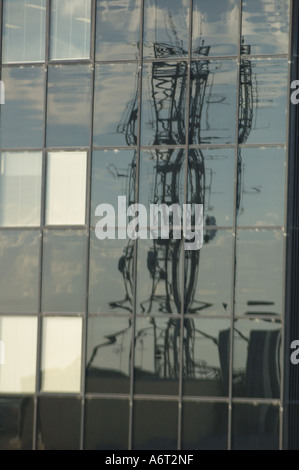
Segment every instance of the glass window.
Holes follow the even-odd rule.
[[[129,381],[130,373],[130,365],[132,342],[132,338],[131,319],[117,318],[89,317],[88,322],[87,352],[86,375],[86,392],[113,393],[128,393],[130,385]]]
[[[46,201],[46,225],[85,225],[86,188],[86,176],[87,152],[49,152],[47,163],[47,178]]]
[[[16,396],[10,398],[0,397],[0,431],[1,435],[0,444],[0,450],[31,450],[33,442],[33,419],[34,403],[32,398],[28,396],[22,397]]]
[[[83,312],[85,309],[85,300],[86,258],[87,234],[82,231],[55,231],[51,230],[44,232],[43,243],[43,265],[42,288],[42,308],[43,312]]]
[[[90,35],[91,13],[91,0],[83,0],[79,1],[73,0],[52,0],[51,5],[51,24],[50,57],[55,60],[64,59],[86,59],[90,57]]]
[[[48,89],[47,112],[47,146],[54,147],[77,147],[88,146],[90,142],[91,102],[91,67],[88,65],[78,65],[61,65],[49,66],[48,71]]]
[[[49,392],[79,392],[81,379],[81,352],[82,330],[82,319],[73,317],[47,317],[43,319],[42,346],[41,377],[41,390]]]
[[[42,154],[39,152],[4,152],[0,154],[0,225],[5,227],[12,226],[35,226],[40,224],[41,186],[42,160]]]
[[[44,96],[44,85],[45,73],[43,67],[31,66],[25,67],[4,67],[2,70],[2,80],[5,85],[5,105],[1,106],[0,123],[0,146],[3,148],[41,148],[43,144]]]
[[[8,312],[37,313],[39,306],[39,290],[38,286],[39,274],[40,233],[34,230],[20,231],[7,230],[0,232],[0,276],[1,280],[0,287],[0,311],[4,313]]]
[[[34,62],[43,61],[45,56],[45,36],[46,0],[5,0],[3,3],[3,50],[2,59],[3,63],[22,62]]]
[[[96,60],[133,59],[137,58],[139,54],[139,35],[140,13],[141,0],[117,0],[113,2],[108,2],[105,0],[97,0],[97,15],[96,20],[97,24],[96,35]]]
[[[36,353],[37,347],[37,318],[31,317],[11,316],[13,317],[2,316],[0,319],[0,339],[4,347],[4,364],[0,365],[0,392],[17,393],[33,393],[35,389]]]

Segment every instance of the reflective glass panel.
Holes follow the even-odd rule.
[[[85,440],[85,450],[128,450],[129,428],[129,403],[127,400],[99,399],[86,399]]]
[[[34,62],[43,61],[45,56],[45,30],[46,8],[46,0],[5,0],[3,3],[3,52],[2,59],[3,63],[20,62]]]
[[[266,404],[234,404],[232,411],[233,418],[232,423],[232,449],[237,450],[279,450],[279,407],[277,406]]]
[[[132,342],[131,318],[126,319],[114,317],[110,318],[100,317],[89,317],[88,322],[87,352],[86,373],[86,392],[113,393],[129,393],[130,362]]]
[[[193,0],[193,16],[192,39],[192,50],[193,56],[198,55],[209,55],[213,56],[224,55],[237,55],[238,33],[238,0],[226,0],[219,2],[216,0]]]
[[[42,154],[39,152],[1,152],[0,157],[0,225],[5,227],[10,226],[35,226],[40,224],[41,187],[42,159]]]
[[[39,148],[43,146],[43,131],[44,97],[44,81],[45,73],[43,67],[4,67],[2,70],[2,80],[5,86],[5,105],[1,105],[0,124],[0,146],[3,148]]]
[[[74,65],[48,66],[48,90],[47,113],[47,146],[56,147],[77,147],[89,145],[90,137],[91,88],[91,66],[78,64]]]
[[[95,71],[95,82],[94,129],[93,140],[94,144],[99,146],[136,145],[137,141],[137,68],[136,64],[101,64],[96,66]]]
[[[51,231],[44,231],[43,244],[43,265],[42,288],[42,310],[45,312],[81,312],[85,310],[85,290],[86,268],[86,256],[87,236],[85,232],[81,231]]]
[[[46,225],[85,225],[86,184],[86,174],[87,156],[86,152],[49,152],[47,162],[47,177],[46,200]]]
[[[0,400],[0,450],[31,450],[33,442],[33,399],[28,396],[26,397],[13,397],[9,398],[1,397]]]
[[[53,392],[80,392],[81,366],[82,319],[73,317],[47,317],[43,319],[42,344],[41,379],[41,387],[42,391]]]
[[[227,448],[228,409],[227,404],[221,403],[200,403],[184,402],[182,410],[182,450],[193,450],[226,450]]]
[[[0,287],[0,312],[11,312],[34,313],[38,311],[38,289],[39,267],[40,235],[38,231],[14,231],[4,231],[0,232],[0,244],[1,248],[0,255],[0,276],[1,280]]]
[[[280,393],[281,369],[280,357],[281,351],[281,332],[280,321],[272,322],[268,320],[255,319],[249,320],[241,320],[235,321],[234,328],[234,348],[233,371],[234,378],[233,383],[233,392],[235,396],[258,398],[279,398]]]
[[[108,2],[105,0],[97,0],[97,9],[96,50],[96,60],[133,59],[137,58],[139,54],[139,40],[140,10],[141,0],[117,0]]]
[[[36,351],[37,351],[37,318],[33,317],[9,316],[2,316],[0,319],[0,339],[2,348],[0,371],[0,392],[17,393],[33,393],[35,389]]]
[[[51,16],[50,55],[51,59],[76,59],[89,58],[90,54],[90,34],[91,12],[91,0],[80,0],[79,2],[75,0],[52,0],[51,5]]]

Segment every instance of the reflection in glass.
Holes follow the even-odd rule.
[[[86,450],[128,450],[129,428],[129,402],[126,400],[104,399],[87,399],[85,410],[86,415],[85,422],[85,437],[84,441]]]
[[[227,450],[228,416],[228,409],[227,404],[221,403],[200,403],[184,402],[182,412],[182,450],[193,450]]]
[[[68,398],[52,397],[40,397],[38,403],[38,438],[40,442],[39,448],[43,450],[79,450],[80,446],[80,427],[81,401],[76,398],[66,397]]]
[[[164,449],[173,450],[177,449],[177,436],[178,414],[178,405],[176,402],[164,401],[135,401],[134,405],[133,422],[133,450],[154,450]]]
[[[2,152],[0,155],[0,164],[1,168],[0,177],[0,225],[5,227],[12,226],[32,226],[40,224],[41,185],[42,161],[42,154],[39,152]]]
[[[80,392],[81,358],[82,320],[80,317],[47,317],[43,319],[42,346],[41,377],[41,387],[42,391],[53,392]]]
[[[51,59],[76,59],[89,58],[90,54],[90,40],[91,0],[83,0],[79,1],[73,0],[52,0],[51,5],[51,30],[50,35],[51,39],[50,48],[50,55]]]
[[[2,69],[2,80],[5,84],[5,105],[1,106],[0,123],[0,146],[3,148],[39,148],[43,146],[43,130],[44,96],[44,67],[6,67]]]
[[[239,230],[237,236],[236,273],[235,315],[261,314],[272,315],[282,315],[283,263],[283,233],[279,231],[261,230]]]
[[[82,312],[85,308],[85,288],[86,266],[86,253],[87,237],[85,232],[79,231],[51,231],[44,231],[43,244],[43,265],[42,288],[42,311],[47,312]]]
[[[280,371],[281,335],[280,321],[275,322],[259,319],[253,319],[251,320],[240,320],[235,322],[234,329],[234,349],[233,372],[234,377],[233,384],[233,392],[235,396],[259,398],[279,398],[280,392],[280,383],[281,375]]]
[[[281,0],[278,2],[275,0],[243,0],[242,5],[242,34],[246,42],[251,44],[251,54],[288,54],[289,27],[289,16],[290,0]]]
[[[178,387],[180,363],[180,319],[144,317],[146,318],[137,318],[136,324],[135,345],[135,367],[134,372],[135,382],[134,393],[156,394],[160,395],[165,394],[178,394]]]
[[[33,442],[33,399],[28,396],[26,397],[0,398],[0,450],[31,450]]]
[[[281,148],[257,148],[253,149],[241,149],[241,171],[239,181],[240,205],[237,216],[239,226],[245,225],[249,226],[260,225],[271,225],[282,226],[284,222],[285,166],[285,149]]]
[[[120,318],[89,317],[88,322],[87,353],[86,376],[86,392],[113,393],[129,393],[129,388],[130,365],[132,334],[130,318],[126,319]]]
[[[45,30],[46,8],[46,0],[13,0],[5,0],[3,3],[3,52],[2,59],[3,63],[22,62],[36,62],[44,60],[45,52]]]
[[[279,407],[277,406],[266,404],[235,404],[233,407],[232,434],[232,449],[237,450],[278,450],[279,446]]]
[[[0,392],[17,393],[33,393],[35,389],[35,374],[36,360],[37,338],[37,318],[33,317],[27,317],[15,316],[11,317],[3,316],[0,319],[0,338],[2,349],[1,359],[0,388]]]
[[[0,287],[0,312],[30,313],[34,313],[38,311],[38,286],[39,264],[40,235],[38,231],[16,231],[10,230],[0,232],[0,244],[1,248],[0,255],[0,276],[1,280]]]
[[[74,65],[48,66],[48,90],[47,113],[47,146],[64,147],[68,146],[73,147],[88,146],[90,138],[90,122],[91,100],[91,66],[78,64]]]
[[[112,3],[105,0],[97,0],[97,14],[96,21],[97,25],[96,34],[96,60],[105,60],[134,59],[138,58],[139,52],[139,38],[140,8],[141,0],[117,0]]]
[[[46,200],[46,225],[85,225],[86,184],[87,156],[87,152],[49,152],[47,162],[47,177]]]
[[[193,16],[192,39],[192,51],[193,55],[205,55],[208,47],[210,56],[225,55],[237,55],[238,31],[238,0],[223,0],[219,2],[216,0],[193,0]]]
[[[95,67],[95,96],[94,119],[94,145],[103,146],[132,145],[136,145],[137,141],[137,68],[136,64],[102,64]]]

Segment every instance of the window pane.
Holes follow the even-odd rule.
[[[4,67],[2,70],[2,80],[5,85],[5,105],[1,106],[0,123],[0,146],[3,148],[39,148],[43,146],[44,93],[44,81],[45,73],[43,67],[30,67]]]
[[[94,317],[89,317],[88,322],[87,354],[86,375],[86,392],[112,393],[129,393],[130,362],[132,343],[132,338],[131,319]]]
[[[137,141],[137,82],[138,80],[136,64],[102,64],[95,67],[95,95],[94,118],[94,145],[103,146],[132,145],[136,145]]]
[[[43,320],[42,347],[42,365],[41,363],[42,376],[41,387],[42,391],[55,392],[80,392],[81,358],[82,322],[82,318],[66,317],[50,317]]]
[[[51,42],[50,47],[51,55],[51,59],[81,59],[90,57],[90,33],[91,11],[91,0],[85,0],[78,1],[74,0],[52,0],[51,5]]]
[[[0,174],[0,226],[32,226],[40,224],[41,185],[42,161],[42,154],[39,152],[34,153],[26,152],[4,152],[0,154],[0,163],[1,167]]]
[[[87,156],[86,152],[49,152],[47,166],[47,180],[46,203],[46,224],[51,225],[85,225],[86,186],[86,168]]]
[[[96,20],[97,24],[96,37],[96,60],[132,59],[138,58],[139,53],[139,35],[140,13],[141,0],[116,0],[113,2],[108,2],[105,0],[97,0],[97,16]]]
[[[5,0],[3,3],[3,54],[2,59],[3,63],[18,62],[35,62],[44,60],[45,52],[45,30],[46,8],[46,0]]]
[[[78,65],[48,66],[48,90],[47,113],[47,145],[53,147],[77,147],[88,146],[90,140],[91,86],[91,67],[88,65]]]
[[[2,316],[0,319],[0,339],[4,348],[4,363],[1,367],[0,380],[0,392],[19,393],[29,393],[35,391],[36,352],[37,346],[37,318],[31,317],[20,317],[16,316],[10,317]]]
[[[24,397],[4,398],[0,398],[0,433],[1,437],[0,442],[0,450],[31,450],[33,442],[33,399],[30,397]]]
[[[0,232],[0,244],[1,248],[0,255],[0,276],[1,280],[0,287],[0,312],[11,312],[34,313],[38,311],[38,294],[39,260],[40,238],[39,232],[30,230],[31,231],[4,231]]]
[[[43,267],[42,290],[42,310],[45,312],[83,312],[85,309],[85,290],[86,268],[86,255],[87,237],[85,232],[79,231],[51,231],[44,231],[43,246]]]

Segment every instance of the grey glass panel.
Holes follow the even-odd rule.
[[[215,61],[211,62],[205,61],[197,61],[192,62],[191,85],[192,89],[191,96],[189,124],[190,132],[189,144],[226,144],[235,142],[235,123],[236,101],[237,74],[236,61]]]
[[[185,450],[189,449],[200,450],[227,450],[228,409],[227,404],[221,403],[193,403],[185,402],[183,403],[182,416],[182,449]]]
[[[283,309],[282,302],[283,278],[283,235],[281,231],[259,230],[239,230],[237,236],[236,282],[235,307],[235,311],[236,315],[261,314],[266,314],[280,315]]]
[[[13,397],[10,398],[0,397],[0,450],[31,450],[33,442],[33,399],[30,397]]]
[[[5,85],[5,105],[1,106],[0,125],[0,146],[3,148],[35,148],[42,147],[43,143],[43,120],[44,98],[44,79],[45,73],[43,67],[6,67],[2,69],[2,80]]]
[[[170,2],[167,0],[159,0],[159,2],[152,0],[145,0],[144,5],[145,10],[144,15],[144,57],[155,57],[160,58],[165,57],[186,56],[188,51],[189,10],[187,1],[182,0],[173,0]]]
[[[137,58],[139,54],[139,38],[140,10],[141,0],[117,0],[113,2],[108,2],[105,0],[97,0],[97,15],[96,19],[97,23],[96,36],[96,60],[133,59]]]
[[[18,62],[35,62],[44,60],[45,52],[45,30],[46,8],[46,0],[5,0],[3,3],[3,54],[2,59],[3,63]]]
[[[232,449],[237,450],[279,450],[279,407],[277,406],[265,404],[235,404],[233,407],[232,434]]]
[[[40,216],[42,172],[42,154],[39,152],[1,152],[0,157],[1,172],[0,175],[0,226],[38,226],[40,223]]]
[[[85,308],[85,290],[86,268],[86,256],[87,236],[85,232],[79,231],[45,231],[43,241],[43,266],[42,289],[42,310],[45,312],[82,312]]]
[[[193,55],[237,55],[238,33],[238,0],[226,0],[219,2],[216,0],[193,0],[193,16],[192,39],[192,51]]]
[[[237,218],[239,226],[245,225],[249,226],[260,225],[271,225],[282,226],[284,222],[285,186],[285,149],[281,148],[256,148],[254,149],[241,149],[239,164],[240,168],[238,186],[239,184],[240,204],[237,211]]]
[[[89,317],[88,322],[87,352],[86,373],[86,392],[113,393],[129,393],[130,362],[132,337],[131,319],[120,318],[114,317],[110,318],[98,317]]]
[[[86,401],[85,436],[85,450],[128,450],[129,416],[129,403],[127,400],[87,399]]]
[[[87,65],[62,65],[60,66],[49,66],[48,73],[48,91],[47,114],[47,145],[58,147],[73,146],[71,147],[85,146],[89,145],[90,125],[91,99],[91,66]]]
[[[289,18],[289,14],[290,0],[282,0],[278,2],[274,0],[243,0],[242,5],[242,34],[246,43],[250,45],[252,54],[269,54],[288,53]]]
[[[0,276],[1,280],[0,289],[0,312],[38,312],[38,280],[40,235],[38,231],[11,231],[0,232],[0,244],[1,248],[0,259]]]
[[[51,36],[50,53],[51,59],[74,59],[89,58],[90,54],[90,46],[91,0],[85,0],[77,1],[75,0],[52,0],[51,5]]]
[[[165,318],[154,318],[147,317],[143,318],[137,318],[135,340],[135,368],[134,372],[135,384],[134,393],[155,394],[161,395],[166,394],[178,394],[178,387],[180,364],[180,319]]]
[[[281,349],[281,329],[279,321],[275,322],[254,318],[250,320],[239,320],[234,322],[234,349],[233,372],[234,377],[233,384],[233,393],[235,396],[259,398],[279,398],[280,393],[281,369],[280,359]]]
[[[80,446],[80,427],[81,405],[81,400],[76,398],[66,397],[68,398],[52,397],[40,397],[38,403],[38,421],[39,449],[46,450],[79,450]]]
[[[138,450],[153,450],[164,449],[173,450],[177,449],[177,432],[178,410],[178,405],[176,402],[162,401],[135,401],[134,405],[133,422],[133,449]]]
[[[131,240],[109,240],[111,239],[99,240],[92,231],[90,245],[90,264],[89,287],[89,313],[131,313],[133,302],[133,260],[134,242]]]
[[[183,392],[185,395],[206,396],[228,396],[228,378],[226,375],[228,368],[228,361],[229,341],[225,340],[230,337],[229,330],[229,320],[211,319],[185,319],[184,323],[183,376]]]
[[[287,78],[287,59],[272,59],[267,61],[261,60],[247,60],[241,62],[240,112],[239,127],[239,143],[274,143],[278,142],[283,143],[286,139],[286,122],[288,87]]]
[[[94,226],[99,219],[95,215],[96,207],[100,204],[110,204],[114,207],[115,215],[118,221],[118,214],[122,212],[122,207],[120,203],[120,211],[118,211],[118,196],[123,196],[127,197],[125,206],[126,208],[131,204],[135,202],[136,166],[136,155],[134,151],[130,150],[115,150],[94,151],[92,159],[92,176],[91,199],[91,226]]]
[[[95,95],[94,118],[94,145],[103,146],[132,145],[136,145],[137,139],[137,68],[136,64],[102,64],[95,67]]]
[[[232,271],[232,259],[233,239],[231,231],[221,230],[204,230],[204,244],[200,250],[185,250],[185,313],[220,314],[227,315],[231,315],[231,293]]]

